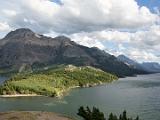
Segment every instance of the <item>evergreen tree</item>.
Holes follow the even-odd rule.
[[[123,113],[122,118],[122,120],[127,120],[127,114],[126,109]]]
[[[84,120],[90,120],[86,117],[88,117],[86,113],[86,111],[85,111],[83,106],[81,106],[78,111],[77,115],[78,115],[82,117],[86,119]]]
[[[93,107],[92,111],[88,108],[90,107],[86,107],[86,109],[83,109],[85,108],[81,106],[78,111],[77,115],[78,115],[84,118],[84,120],[107,120],[104,118],[104,114],[103,113],[98,110],[100,109],[98,109],[94,107]]]
[[[109,116],[109,119],[107,120],[113,120],[113,116],[112,112]]]
[[[104,114],[103,113],[98,110],[100,109],[98,109],[94,107],[93,106],[92,116],[92,120],[107,120],[104,118]]]
[[[118,120],[117,116],[112,114],[112,112],[109,116],[108,120]]]
[[[139,116],[137,116],[135,120],[139,120]]]
[[[83,120],[106,120],[105,115],[104,117],[104,113],[102,112],[100,112],[100,110],[98,108],[94,107],[93,108],[91,111],[90,109],[87,105],[86,110],[82,105],[78,110],[78,111],[77,115],[81,116],[81,117],[85,119]],[[115,115],[112,113],[109,114],[109,118],[107,120],[135,120],[139,120],[139,116],[138,115],[135,119],[127,117],[127,113],[126,110],[121,114],[120,114],[119,118]]]
[[[123,120],[122,115],[120,113],[119,120]]]

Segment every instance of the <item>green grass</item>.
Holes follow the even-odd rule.
[[[0,94],[4,94],[2,95],[9,94],[34,94],[50,96],[59,96],[63,94],[63,92],[64,92],[76,86],[84,87],[87,86],[97,85],[103,83],[108,83],[114,81],[112,80],[117,80],[117,77],[109,73],[107,73],[99,69],[96,69],[92,67],[77,67],[70,65],[68,66],[60,66],[37,72],[24,74],[18,74],[14,76],[9,80],[2,86],[0,88]]]

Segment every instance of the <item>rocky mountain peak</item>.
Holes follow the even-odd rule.
[[[31,30],[27,28],[19,28],[21,29],[17,29],[8,33],[5,38],[6,39],[12,39],[21,38],[24,37],[22,38],[31,37],[36,34]]]
[[[65,36],[61,35],[62,36],[58,36],[53,39],[58,39],[60,41],[71,41],[70,38],[69,38]]]
[[[140,67],[139,63],[137,61],[133,60],[126,56],[122,54],[117,57],[118,60],[123,62],[128,65],[134,67]]]

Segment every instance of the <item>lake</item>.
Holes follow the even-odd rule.
[[[80,105],[87,106],[85,105],[91,106],[89,107],[95,106],[97,107],[107,115],[111,112],[118,114],[124,110],[127,110],[129,115],[133,116],[134,118],[137,114],[138,115],[140,116],[141,120],[160,120],[160,74],[152,74],[148,75],[140,75],[136,77],[132,77],[122,78],[110,84],[88,88],[79,88],[71,90],[69,94],[64,97],[60,99],[56,98],[44,97],[30,97],[8,98],[0,98],[0,111],[22,110],[29,111],[51,111],[65,114],[77,118],[76,114],[78,109]],[[1,80],[4,81],[3,77]]]

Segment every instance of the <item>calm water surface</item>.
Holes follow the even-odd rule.
[[[76,89],[72,90],[69,95],[68,95],[61,99],[56,98],[42,97],[31,97],[9,98],[0,98],[0,111],[23,110],[27,110],[31,111],[35,110],[40,111],[52,111],[69,115],[76,118],[76,113],[78,108],[82,105],[95,106],[108,115],[108,113],[112,112],[118,114],[124,110],[124,109],[127,110],[130,115],[134,117],[134,116],[138,114],[142,120],[160,120],[160,74],[153,74],[149,75],[140,75],[136,77],[129,77],[120,79],[117,81],[107,85],[99,86],[90,88]],[[3,77],[1,80],[4,81]]]

